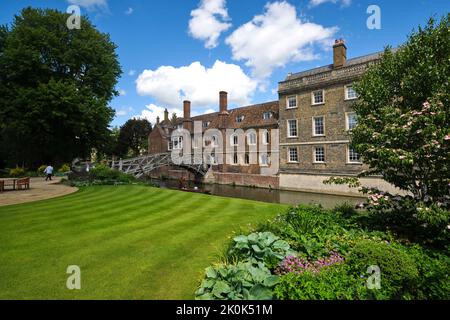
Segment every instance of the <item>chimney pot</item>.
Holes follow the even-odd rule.
[[[347,48],[343,39],[336,39],[333,48],[333,64],[334,68],[340,68],[344,66],[346,62],[347,56]]]
[[[191,131],[193,130],[193,125],[191,118],[191,102],[186,100],[186,101],[183,102],[183,109],[184,113],[183,126],[184,129]]]
[[[160,118],[159,115],[156,119],[157,124],[161,123],[160,122]]]
[[[164,114],[164,121],[169,121],[169,113],[167,109],[165,109]]]

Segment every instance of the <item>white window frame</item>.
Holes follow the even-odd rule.
[[[326,127],[325,122],[326,124],[325,117],[326,116],[316,116],[312,118],[312,125],[313,131],[312,133],[313,137],[325,137],[326,135]],[[316,124],[316,119],[319,119],[322,118],[323,123],[323,133],[321,134],[317,134],[316,129],[317,129]]]
[[[298,119],[288,119],[287,122],[287,137],[290,138],[298,138],[298,133],[299,135],[298,128],[299,130],[298,125]],[[295,121],[296,123],[296,135],[291,135],[291,130],[290,123],[291,121]]]
[[[269,120],[273,118],[273,113],[271,112],[264,112],[263,115],[263,120]],[[266,116],[266,115],[268,115],[267,119]]]
[[[264,153],[260,155],[260,166],[266,167],[270,165],[270,158],[269,154],[265,153]]]
[[[326,150],[324,146],[315,146],[313,152],[313,159],[315,164],[322,164],[326,163]],[[319,149],[319,148],[323,150],[323,155],[324,161],[318,161],[317,158],[318,152],[317,154],[317,149]]]
[[[183,148],[183,137],[181,136],[174,136],[176,137],[172,137],[170,142],[169,145],[169,149],[171,145],[172,146],[170,150],[182,150]]]
[[[236,117],[236,123],[241,123],[245,120],[245,116],[244,115],[240,115]]]
[[[321,89],[323,90],[316,90],[311,93],[311,102],[313,106],[321,105],[325,104],[325,90]],[[318,92],[322,92],[322,97],[323,101],[319,103],[316,103],[315,98],[315,93],[317,93]]]
[[[269,145],[270,141],[270,131],[266,129],[266,130],[263,131],[263,145]]]
[[[298,99],[297,95],[293,96],[288,96],[286,99],[286,109],[297,109],[298,107]],[[292,107],[291,108],[290,103],[289,104],[291,98],[295,98],[296,102],[294,107]]]
[[[354,85],[346,85],[345,88],[345,100],[348,101],[358,99],[356,92],[353,88],[354,88]],[[353,97],[349,97],[348,90],[350,88],[352,88],[353,92],[355,92],[355,96]]]
[[[210,122],[208,121],[204,121],[202,125],[204,129],[205,128],[208,128],[210,124]]]
[[[257,145],[257,134],[254,132],[250,132],[249,134],[248,132],[247,139],[247,144],[252,146]],[[252,137],[254,137],[254,141],[252,141]]]
[[[354,129],[352,128],[351,130],[350,125],[350,116],[355,115],[357,114],[354,112],[347,112],[346,115],[346,130],[349,131]],[[358,125],[358,123],[356,120],[356,125]]]
[[[289,147],[287,151],[287,157],[288,163],[299,163],[299,152],[297,147]],[[297,160],[295,161],[292,160],[291,155],[291,151],[294,150],[296,151],[296,156]]]
[[[352,150],[356,155],[357,153],[349,146],[347,146],[347,163],[350,164],[362,164],[361,157],[358,153],[359,159],[358,161],[353,160],[352,161],[350,155]]]

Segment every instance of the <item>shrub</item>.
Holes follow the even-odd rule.
[[[370,266],[377,266],[381,269],[382,290],[374,296],[377,297],[382,296],[397,299],[406,298],[408,293],[413,287],[419,276],[419,272],[417,267],[413,258],[407,254],[406,250],[400,246],[393,244],[365,240],[356,244],[353,249],[347,260],[354,275],[359,276],[366,274],[367,270]]]
[[[37,172],[40,174],[43,174],[45,170],[48,166],[49,165],[42,165],[38,168]]]
[[[208,267],[206,270],[206,276],[195,295],[197,300],[271,300],[273,297],[272,288],[278,283],[279,277],[271,275],[270,271],[261,263],[255,264],[248,262],[246,263],[239,263],[236,265],[220,265],[216,267]]]
[[[350,217],[354,216],[358,214],[357,209],[356,211],[355,206],[347,202],[346,201],[345,203],[338,205],[334,208],[333,212],[339,214],[343,215],[345,217]]]
[[[90,182],[94,182],[94,184],[127,184],[131,183],[136,182],[136,178],[133,176],[124,173],[117,170],[114,170],[104,165],[98,165],[90,170],[89,175]]]
[[[63,164],[59,170],[58,171],[58,172],[63,174],[66,173],[70,172],[71,170],[70,165],[68,164]]]
[[[238,236],[233,239],[233,243],[229,253],[230,256],[236,256],[246,261],[254,260],[264,262],[269,268],[274,267],[284,258],[289,255],[295,253],[290,249],[290,245],[286,241],[280,240],[280,238],[269,232],[262,233],[253,233],[248,236],[242,235]]]
[[[26,175],[26,171],[25,169],[20,167],[16,167],[15,169],[11,169],[9,172],[9,175],[12,177],[22,177]]]
[[[283,300],[341,300],[364,299],[368,296],[368,290],[365,286],[364,279],[352,276],[349,272],[347,265],[338,265],[338,266],[327,268],[318,273],[306,272],[299,275],[291,273],[281,277],[279,283],[274,290],[274,295],[276,299]]]

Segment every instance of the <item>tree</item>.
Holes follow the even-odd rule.
[[[176,125],[177,121],[178,121],[178,117],[176,113],[173,113],[172,116],[171,121],[172,125]]]
[[[140,154],[141,150],[146,148],[149,134],[151,133],[152,129],[151,123],[144,119],[131,119],[126,122],[120,129],[118,140],[118,147],[116,153],[119,156],[123,157],[129,154],[130,149],[133,156],[137,156]]]
[[[396,51],[387,48],[379,64],[371,68],[355,87],[360,98],[354,105],[354,109],[358,116],[359,124],[352,132],[352,145],[371,169],[363,175],[381,174],[384,179],[401,189],[411,192],[417,200],[424,202],[440,202],[448,205],[450,201],[449,185],[450,181],[450,94],[449,90],[450,60],[450,14],[437,23],[432,18],[427,26],[410,35],[408,41]]]
[[[102,145],[109,134],[109,124],[113,118],[115,112],[107,105],[117,93],[114,89],[121,71],[114,45],[108,35],[98,32],[86,17],[82,17],[81,29],[69,30],[65,24],[69,15],[56,10],[25,8],[14,20],[9,28],[0,27],[0,153],[4,155],[10,165],[17,164],[32,166],[37,166],[43,163],[69,162],[74,158],[88,156],[92,148],[101,149]]]

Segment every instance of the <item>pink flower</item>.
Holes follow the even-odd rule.
[[[446,135],[444,138],[445,141],[449,141],[450,139],[450,135]]]

